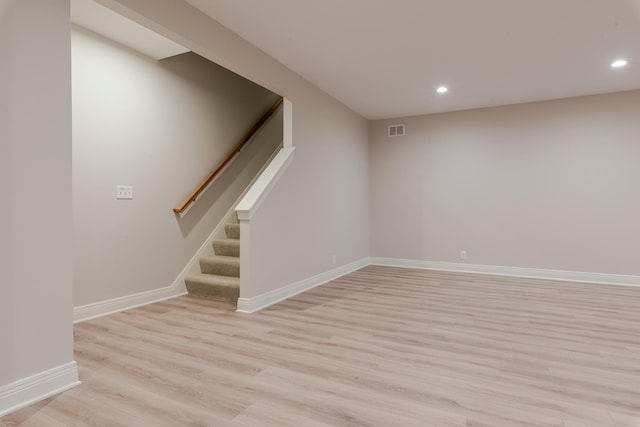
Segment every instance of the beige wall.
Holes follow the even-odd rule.
[[[275,94],[192,53],[156,61],[78,27],[72,33],[73,83],[73,155],[75,267],[74,272],[74,300],[76,307],[170,286],[228,210],[260,166],[254,160],[263,162],[281,141],[282,130],[273,141],[262,141],[243,151],[240,157],[181,220],[171,211],[228,152],[248,129],[279,98]],[[134,185],[134,200],[115,200],[116,185]]]
[[[4,189],[0,224],[0,389],[10,383],[72,362],[72,253],[71,194],[71,100],[69,30],[69,8],[67,0],[19,0],[8,6],[0,17],[0,177]],[[12,399],[0,392],[0,414],[3,410],[4,398]]]
[[[244,297],[250,298],[349,263],[369,257],[368,164],[368,129],[365,121],[317,90],[298,90],[293,112],[295,157],[283,178],[263,203],[251,222],[251,276],[260,278]],[[332,255],[336,255],[336,265],[332,264]]]
[[[13,183],[11,159],[13,142],[11,138],[10,126],[12,126],[9,116],[11,105],[9,101],[10,81],[10,71],[8,66],[9,48],[9,25],[11,17],[8,16],[9,4],[0,3],[2,8],[0,12],[0,180],[5,189],[5,200],[10,203],[13,199]],[[0,209],[0,343],[8,347],[11,342],[11,338],[13,326],[12,302],[13,298],[13,269],[12,264],[13,250],[11,241],[12,215],[11,209]],[[0,353],[0,387],[10,382],[12,378],[8,353],[5,359]]]
[[[638,259],[640,200],[638,196],[640,145],[640,91],[630,92],[375,122],[371,123],[371,222],[372,256],[433,261],[460,262],[460,250],[468,250],[468,263],[630,275],[640,275]],[[405,122],[407,137],[387,138],[387,125]]]
[[[252,297],[366,257],[369,253],[369,232],[368,157],[369,137],[367,121],[219,24],[183,2],[176,0],[100,0],[105,4],[113,6],[130,18],[138,19],[163,35],[173,38],[187,47],[291,100],[293,104],[293,143],[296,148],[294,161],[252,220],[251,229],[252,242],[257,242],[251,249],[251,277],[259,277],[261,282],[245,296]],[[334,253],[337,260],[336,266],[331,263]]]

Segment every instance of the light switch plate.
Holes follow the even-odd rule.
[[[133,199],[133,186],[117,185],[117,191],[116,198],[120,200],[129,200]]]

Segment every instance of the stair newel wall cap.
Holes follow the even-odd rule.
[[[250,220],[252,215],[250,210],[236,210],[236,211],[238,218],[239,221],[248,221]]]
[[[249,221],[255,213],[262,202],[270,192],[291,162],[293,158],[293,154],[295,147],[282,148],[278,153],[238,204],[236,210],[238,220],[243,221]]]

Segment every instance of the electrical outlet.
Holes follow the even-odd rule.
[[[117,185],[117,189],[116,198],[120,200],[129,200],[133,199],[133,187],[131,186]]]
[[[335,265],[336,263],[336,255],[333,255],[332,258],[332,264]]]
[[[467,252],[466,250],[462,250],[461,252],[460,250],[460,259],[462,260],[466,260],[467,258]]]

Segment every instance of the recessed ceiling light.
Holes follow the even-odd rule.
[[[439,93],[443,94],[444,93],[448,92],[448,88],[445,86],[441,86],[439,87],[438,87],[436,91]]]
[[[620,60],[617,60],[612,63],[611,62],[611,67],[617,68],[624,67],[626,64],[627,66],[627,61],[623,59],[618,59]]]

